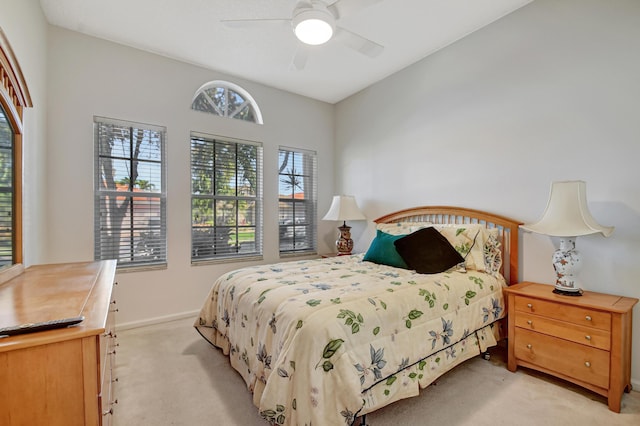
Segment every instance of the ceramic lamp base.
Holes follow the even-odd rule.
[[[582,292],[578,281],[577,274],[581,266],[581,256],[578,250],[575,249],[575,237],[564,237],[560,239],[560,247],[553,253],[553,265],[557,276],[554,293],[573,296],[580,296]]]
[[[339,255],[350,255],[352,251],[354,243],[351,237],[350,231],[351,227],[347,226],[345,221],[343,225],[338,228],[340,232],[340,236],[336,242],[336,247]]]

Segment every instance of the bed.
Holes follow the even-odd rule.
[[[278,425],[352,425],[369,413],[398,400],[416,395],[440,376],[464,361],[484,352],[501,338],[501,323],[506,313],[502,291],[505,286],[516,282],[518,275],[518,222],[504,217],[466,208],[429,206],[403,210],[376,219],[376,236],[365,254],[288,262],[243,268],[225,274],[216,280],[204,302],[194,326],[205,339],[228,355],[232,366],[243,378],[262,417],[270,423]],[[464,260],[441,272],[416,273],[414,260],[402,266],[395,265],[389,252],[389,240],[405,254],[423,253],[422,247],[432,245],[432,234],[445,238]]]

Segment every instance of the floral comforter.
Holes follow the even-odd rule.
[[[357,416],[373,411],[394,401],[414,395],[445,372],[496,343],[491,324],[504,316],[503,278],[475,271],[445,273],[426,275],[364,261],[361,255],[316,260],[298,261],[244,268],[225,274],[215,282],[194,325],[203,337],[229,355],[231,364],[244,378],[263,417],[274,425],[328,425],[351,424]]]

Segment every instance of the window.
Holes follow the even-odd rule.
[[[12,128],[1,105],[0,106],[0,267],[14,264],[14,258],[13,248],[14,244],[14,227],[13,223],[14,211],[14,175],[13,164],[14,152],[13,148],[14,137],[14,133]]]
[[[94,117],[95,158],[95,259],[118,259],[118,268],[166,265],[167,259],[166,226],[166,203],[165,128],[98,117]]]
[[[192,262],[208,260],[235,258],[262,258],[262,144],[245,141],[240,141],[192,133],[191,137],[192,225]]]
[[[202,86],[196,93],[192,102],[192,109],[209,113],[220,116],[247,121],[259,124],[263,124],[262,116],[257,104],[248,92],[239,86],[225,81],[212,81]]]
[[[281,254],[291,254],[316,251],[317,185],[317,176],[316,153],[308,151],[280,148],[279,153],[279,245]]]
[[[32,107],[32,101],[22,72],[4,32],[0,28],[0,268],[23,263],[22,206],[22,179],[23,173],[22,160],[23,108]]]

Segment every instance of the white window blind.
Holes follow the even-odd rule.
[[[0,106],[0,267],[13,264],[14,230],[14,169],[13,165],[14,151],[14,136],[12,128],[1,105]]]
[[[220,259],[237,258],[253,258],[262,256],[262,145],[257,143],[191,133],[192,227],[192,262]]]
[[[95,259],[118,259],[118,268],[155,266],[166,265],[167,259],[166,218],[166,176],[165,143],[166,128],[99,117],[94,117],[95,163]]]
[[[281,147],[279,152],[279,249],[281,254],[293,254],[317,251],[317,157],[315,152]]]

